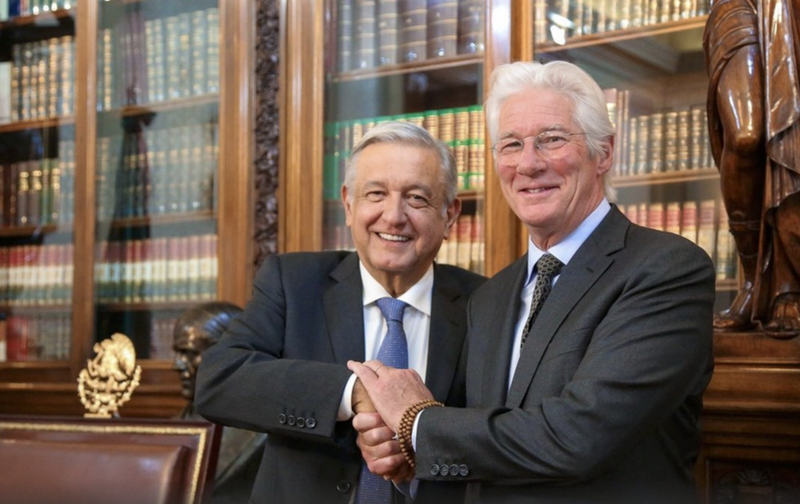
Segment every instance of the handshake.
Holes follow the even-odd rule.
[[[352,394],[352,408],[356,414],[353,420],[353,426],[358,432],[357,444],[370,471],[396,484],[413,479],[414,475],[413,449],[411,445],[411,431],[418,409],[414,407],[421,404],[432,405],[437,403],[417,372],[410,369],[398,369],[390,367],[377,360],[361,363],[349,360],[348,367],[357,377]]]

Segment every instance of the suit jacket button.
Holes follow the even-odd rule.
[[[289,415],[287,418],[287,424],[290,426],[294,426],[296,422],[296,418],[292,415]]]
[[[460,475],[465,477],[469,475],[469,469],[467,465],[463,464],[462,463],[459,467],[459,473]]]
[[[296,422],[297,427],[302,428],[304,428],[306,423],[306,421],[304,417],[297,417]]]
[[[454,465],[450,465],[449,469],[449,473],[454,476],[458,476],[460,473],[460,469],[458,465],[456,464],[452,464]]]
[[[314,429],[316,425],[316,420],[313,418],[307,418],[305,422],[307,428],[312,429]]]
[[[445,464],[444,464],[440,466],[440,475],[444,476],[448,476],[449,474],[449,466]]]
[[[440,472],[440,466],[436,464],[433,464],[430,469],[430,471],[431,475],[435,476],[439,474]]]
[[[281,424],[285,424],[287,420],[286,415],[284,414],[280,414],[278,418],[279,423]]]
[[[347,481],[343,480],[339,482],[338,482],[336,486],[337,491],[341,493],[345,493],[349,492],[351,488],[351,484]]]

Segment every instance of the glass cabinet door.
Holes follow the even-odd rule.
[[[219,87],[219,7],[214,0],[188,2],[124,1],[99,1],[97,36],[96,137],[96,223],[94,283],[96,313],[95,338],[99,341],[119,331],[133,339],[138,359],[172,359],[172,331],[178,315],[191,305],[217,297],[217,203]]]
[[[616,153],[613,175],[619,207],[634,223],[683,235],[703,248],[715,262],[718,282],[718,310],[728,307],[736,288],[737,262],[734,243],[728,229],[726,212],[721,200],[719,175],[711,156],[707,124],[706,101],[708,80],[701,41],[709,7],[706,1],[620,0],[609,2],[591,2],[587,0],[539,0],[534,5],[533,54],[539,61],[566,60],[577,64],[590,73],[605,91],[609,115],[617,130]]]
[[[450,146],[456,159],[459,175],[459,195],[463,203],[463,210],[450,238],[443,245],[437,258],[440,263],[456,264],[480,272],[484,271],[483,209],[485,174],[485,143],[482,105],[485,40],[484,23],[485,1],[479,0],[328,0],[327,4],[325,58],[324,162],[323,179],[323,249],[352,249],[353,245],[345,222],[340,193],[345,163],[353,145],[374,125],[387,120],[409,121],[422,126]]]
[[[73,244],[75,157],[74,101],[75,81],[75,5],[65,0],[49,2],[33,0],[29,2],[0,3],[0,362],[67,361],[70,355],[72,325],[71,308],[73,277]]]

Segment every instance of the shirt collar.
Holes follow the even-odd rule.
[[[525,285],[530,283],[534,275],[534,268],[539,259],[546,253],[550,253],[566,265],[585,241],[598,226],[610,210],[611,206],[607,199],[603,199],[593,212],[589,214],[579,226],[561,241],[546,251],[539,250],[529,237],[528,258],[528,278]]]
[[[404,293],[397,298],[411,306],[418,311],[430,317],[432,300],[432,291],[434,279],[433,264],[431,264],[421,279]],[[365,307],[381,298],[391,296],[385,289],[368,271],[360,260],[359,264],[363,288],[363,304]]]

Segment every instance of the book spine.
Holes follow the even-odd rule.
[[[337,68],[339,72],[347,72],[353,68],[353,47],[354,39],[353,16],[354,11],[353,6],[353,0],[338,0],[337,5]]]
[[[716,204],[715,200],[704,200],[700,202],[699,213],[698,239],[697,244],[706,251],[706,252],[712,259],[715,258],[715,242],[716,234],[715,229],[716,215]]]
[[[354,44],[355,50],[354,69],[360,69],[373,68],[376,64],[376,51],[377,47],[376,38],[377,0],[355,0],[354,5],[354,15],[353,24],[355,36]]]
[[[397,64],[399,60],[400,39],[399,20],[399,4],[398,0],[381,0],[378,4],[378,65],[390,65]]]
[[[485,48],[484,23],[484,4],[483,0],[460,0],[458,10],[458,54],[478,54],[484,52]]]
[[[401,28],[401,47],[400,62],[407,62],[421,61],[426,59],[427,51],[427,7],[426,0],[400,0]]]
[[[454,0],[428,0],[427,25],[427,52],[428,58],[454,57],[457,52],[458,26],[458,2]]]

